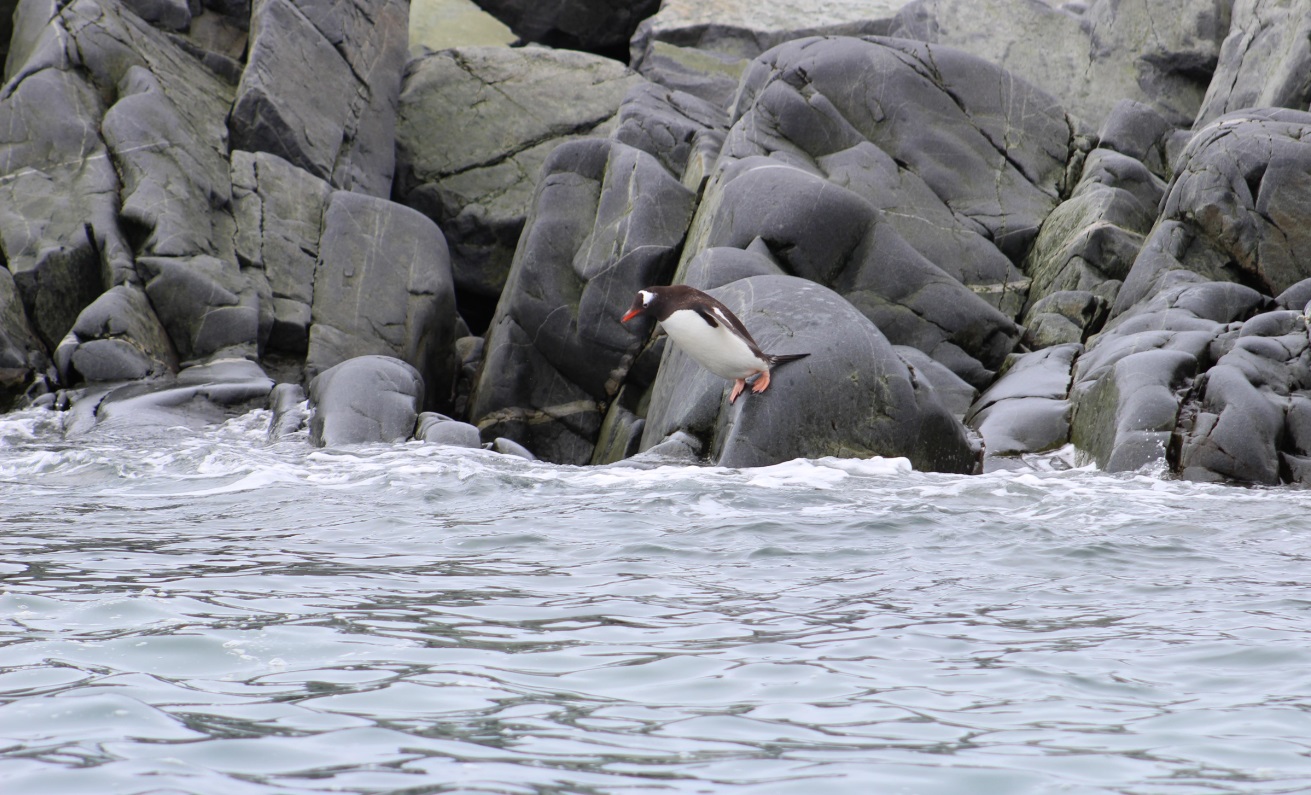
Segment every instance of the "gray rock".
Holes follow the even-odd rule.
[[[1094,333],[1101,328],[1109,312],[1109,302],[1102,296],[1082,290],[1052,292],[1034,304],[1025,316],[1026,334],[1025,338],[1031,348],[1036,350],[1058,345],[1083,342],[1090,333]]]
[[[611,124],[626,91],[642,80],[615,61],[582,53],[539,48],[465,47],[429,54],[411,62],[405,72],[396,137],[397,164],[396,195],[401,202],[423,212],[439,224],[448,237],[457,288],[494,299],[503,287],[533,194],[534,183],[545,159],[561,142],[603,133]]]
[[[669,346],[654,386],[642,443],[648,449],[680,429],[707,441],[710,462],[735,467],[768,465],[800,457],[840,456],[844,457],[905,456],[922,470],[972,472],[976,458],[962,425],[949,414],[926,384],[919,384],[878,329],[836,293],[812,282],[788,276],[758,276],[733,282],[711,292],[741,318],[765,351],[783,353],[810,352],[809,358],[775,368],[767,392],[742,396],[735,405],[728,404],[727,382],[700,367],[675,346]]]
[[[1142,103],[1126,99],[1116,103],[1103,121],[1098,133],[1099,147],[1120,153],[1141,162],[1154,174],[1163,178],[1168,177],[1170,173],[1171,161],[1167,153],[1167,143],[1174,127],[1152,108]]]
[[[1237,0],[1232,7],[1230,27],[1221,47],[1215,72],[1195,121],[1195,128],[1200,129],[1226,113],[1254,107],[1285,107],[1305,110],[1311,99],[1311,82],[1306,78],[1311,71],[1311,3],[1306,0]]]
[[[1182,154],[1156,223],[1119,294],[1113,312],[1118,315],[1157,290],[1171,271],[1187,270],[1211,281],[1232,281],[1256,286],[1273,297],[1311,275],[1304,252],[1311,249],[1311,148],[1311,113],[1282,109],[1255,109],[1220,118],[1197,133]]]
[[[948,368],[917,348],[894,344],[894,350],[910,370],[915,383],[926,385],[948,412],[962,421],[979,394],[976,388],[962,379]]]
[[[701,463],[700,455],[703,447],[701,441],[687,432],[677,431],[662,441],[641,452],[636,453],[624,459],[606,462],[607,467],[622,468],[652,469],[663,466],[678,465],[693,465]]]
[[[192,16],[188,0],[123,0],[124,5],[144,20],[160,28],[171,31],[185,31],[190,27]]]
[[[349,359],[318,374],[310,383],[308,392],[311,414],[309,425],[311,443],[318,447],[375,442],[393,443],[406,441],[412,437],[425,390],[422,376],[414,367],[403,361],[388,356],[368,355]]]
[[[423,408],[441,408],[450,404],[458,365],[453,352],[457,319],[453,284],[445,242],[440,229],[422,214],[401,205],[357,193],[339,191],[332,194],[325,213],[314,282],[312,320],[305,370],[309,379],[346,360],[369,354],[397,357],[417,368],[427,386]]]
[[[691,215],[694,195],[650,155],[615,141],[593,140],[564,143],[548,158],[505,291],[487,335],[484,365],[471,402],[470,418],[487,435],[505,436],[528,446],[541,458],[559,463],[585,464],[591,459],[602,419],[601,404],[615,396],[624,375],[644,341],[645,328],[628,328],[618,321],[638,289],[668,280]]]
[[[1227,4],[1205,0],[1189,0],[1167,6],[1148,0],[1093,0],[1082,14],[1035,0],[973,0],[965,4],[946,0],[917,0],[904,7],[890,35],[949,45],[975,54],[1061,98],[1072,113],[1091,129],[1099,125],[1119,100],[1130,99],[1152,107],[1173,125],[1189,125],[1199,108],[1224,35],[1228,32]]]
[[[141,286],[123,284],[106,291],[81,312],[69,336],[61,345],[57,358],[68,362],[61,370],[61,381],[66,384],[74,384],[81,380],[93,382],[125,381],[176,373],[179,365],[173,345]]]
[[[0,411],[7,411],[13,403],[48,365],[46,354],[27,320],[13,278],[6,269],[0,267]]]
[[[434,412],[423,412],[418,417],[414,437],[427,443],[457,447],[481,449],[482,443],[477,427]]]
[[[503,437],[496,437],[490,445],[490,449],[497,453],[519,457],[530,461],[537,460],[531,451],[514,441]]]
[[[506,24],[522,41],[539,43],[557,48],[608,53],[623,52],[638,23],[658,9],[661,0],[629,0],[625,2],[610,0],[554,0],[550,2],[535,0],[476,0],[479,6]]]
[[[1043,452],[1062,446],[1069,441],[1071,404],[1068,399],[1074,361],[1084,348],[1076,343],[1053,346],[1035,352],[1014,357],[1011,364],[971,408],[964,421],[982,436],[987,457]]]
[[[261,327],[269,327],[264,346],[269,350],[303,356],[307,352],[315,270],[324,215],[332,190],[328,183],[271,154],[235,151],[231,157],[233,212],[237,227],[236,254],[246,273],[267,286],[267,299],[260,302]]]
[[[655,156],[672,173],[679,176],[684,184],[697,190],[712,169],[722,147],[729,120],[726,110],[690,94],[648,82],[640,82],[629,90],[619,110],[618,125],[612,138]]]
[[[194,362],[226,349],[238,349],[238,355],[257,355],[259,331],[258,297],[235,263],[204,255],[192,257],[139,257],[138,266],[145,280],[145,290],[182,363]]]
[[[271,390],[268,400],[268,408],[272,413],[268,430],[268,439],[274,442],[284,439],[305,427],[310,419],[305,391],[299,384],[279,383]]]
[[[256,0],[251,15],[250,51],[230,120],[233,149],[272,153],[340,188],[385,197],[390,195],[395,162],[394,136],[401,75],[407,56],[408,5],[400,0],[365,0],[355,5],[316,0]]]

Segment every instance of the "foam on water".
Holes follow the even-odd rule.
[[[5,794],[174,792],[264,795],[340,792],[591,793],[1269,793],[1311,789],[1311,592],[1303,584],[1311,550],[1307,492],[1225,487],[1059,466],[967,477],[915,472],[904,459],[802,460],[751,470],[670,465],[651,469],[563,467],[480,451],[407,444],[313,450],[304,437],[267,443],[268,412],[253,412],[213,428],[94,432],[66,442],[58,414],[38,410],[0,417],[0,489],[6,550],[0,565],[0,776]]]

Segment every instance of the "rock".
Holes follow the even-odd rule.
[[[502,437],[498,437],[490,444],[490,449],[497,453],[519,457],[530,461],[537,460],[535,456],[528,449],[509,439]]]
[[[845,457],[906,456],[921,470],[971,472],[976,458],[962,425],[938,402],[931,389],[912,380],[912,374],[877,328],[836,293],[812,282],[789,276],[757,276],[733,282],[711,293],[739,316],[764,350],[781,353],[810,352],[809,358],[775,368],[767,392],[743,395],[734,406],[727,403],[727,382],[702,368],[674,346],[668,346],[652,394],[641,447],[648,449],[678,430],[707,441],[710,463],[731,467],[764,466],[800,457],[840,456]]]
[[[307,425],[309,416],[305,391],[299,384],[279,383],[269,392],[268,407],[272,414],[268,430],[269,441],[274,442],[281,440],[299,431]]]
[[[626,91],[641,80],[619,63],[592,55],[541,48],[462,47],[416,58],[406,69],[397,128],[397,198],[424,213],[440,225],[449,240],[457,288],[494,300],[503,287],[533,194],[534,183],[545,159],[560,143],[608,131]]]
[[[1163,178],[1170,176],[1171,160],[1167,152],[1167,143],[1175,128],[1150,106],[1126,99],[1116,103],[1103,121],[1098,134],[1098,146],[1124,155],[1141,162],[1154,174]]]
[[[457,317],[449,259],[441,230],[424,215],[398,204],[358,193],[339,191],[331,195],[325,213],[315,273],[312,318],[305,370],[309,379],[344,361],[371,354],[395,357],[416,367],[428,389],[421,405],[426,408],[443,408],[451,402],[457,369],[454,351]]]
[[[723,109],[690,94],[647,82],[640,82],[630,88],[619,109],[618,125],[613,135],[614,139],[651,154],[690,188],[698,190],[712,169],[722,147],[728,127],[728,114]]]
[[[1093,0],[1082,14],[1035,0],[976,0],[965,4],[943,0],[916,0],[903,8],[889,35],[948,45],[974,54],[1062,99],[1072,114],[1090,128],[1098,126],[1119,100],[1129,99],[1152,107],[1173,125],[1190,124],[1201,103],[1224,36],[1228,29],[1227,6],[1207,0],[1190,0],[1167,7],[1148,0]]]
[[[186,0],[123,0],[123,4],[143,20],[165,30],[174,31],[185,31],[190,27],[192,16],[189,4]]]
[[[682,282],[701,290],[708,291],[740,279],[763,275],[787,275],[783,269],[769,252],[762,242],[753,248],[749,243],[747,249],[728,247],[711,247],[702,249],[688,264],[683,273]]]
[[[428,52],[462,46],[498,45],[509,46],[517,38],[508,27],[491,15],[483,11],[471,0],[415,0],[411,3],[409,17],[409,51],[412,57],[420,57]]]
[[[256,356],[259,333],[259,316],[258,299],[249,281],[243,276],[235,263],[204,255],[193,257],[140,257],[137,264],[145,281],[145,290],[182,363],[193,362],[223,350],[235,348],[240,355]]]
[[[894,350],[910,370],[914,383],[923,385],[934,394],[943,407],[958,420],[962,420],[979,394],[976,388],[962,379],[948,368],[917,348],[894,344]]]
[[[414,437],[427,443],[459,447],[481,449],[482,444],[478,429],[473,425],[455,420],[447,416],[433,412],[423,412],[418,417]]]
[[[1109,302],[1101,296],[1085,290],[1071,290],[1052,292],[1034,304],[1025,317],[1026,339],[1032,349],[1036,350],[1058,345],[1083,342],[1089,334],[1100,330],[1108,314]]]
[[[268,350],[302,356],[307,353],[315,271],[323,228],[323,218],[332,190],[328,183],[274,155],[236,151],[231,156],[233,211],[236,223],[236,256],[249,275],[266,285],[268,299],[260,302],[261,326],[269,328],[264,344]]]
[[[824,0],[807,3],[802,14],[795,3],[788,0],[761,0],[751,3],[707,3],[694,0],[664,0],[658,12],[641,23],[631,41],[633,68],[655,83],[692,94],[726,109],[731,106],[741,73],[752,58],[783,42],[815,35],[887,35],[905,0]]]
[[[1043,452],[1062,446],[1069,441],[1071,404],[1068,399],[1074,360],[1083,350],[1083,345],[1075,343],[1052,346],[1036,352],[1016,356],[999,378],[972,406],[964,421],[983,437],[987,457]]]
[[[1225,114],[1247,108],[1266,107],[1281,107],[1305,110],[1311,99],[1311,86],[1306,77],[1311,70],[1311,3],[1306,0],[1237,0],[1232,7],[1230,27],[1221,47],[1214,75],[1195,120],[1195,129],[1204,127]]]
[[[501,435],[526,445],[543,459],[559,463],[585,464],[591,459],[602,419],[601,404],[615,396],[625,372],[642,346],[646,329],[625,327],[618,321],[638,289],[668,280],[692,212],[694,196],[652,156],[620,143],[596,139],[563,144],[552,153],[545,165],[505,291],[487,335],[484,364],[471,401],[470,418],[485,435]]]
[[[1187,270],[1212,281],[1223,280],[1258,286],[1267,295],[1274,296],[1311,275],[1304,253],[1311,248],[1311,112],[1281,109],[1253,109],[1221,118],[1196,133],[1178,162],[1157,221],[1116,300],[1113,315],[1123,312],[1156,290],[1170,271]]]
[[[368,355],[351,358],[321,372],[311,382],[308,390],[311,415],[309,425],[311,443],[318,447],[375,442],[394,443],[406,441],[412,437],[425,390],[422,376],[412,365],[390,356]]]
[[[395,162],[393,145],[401,75],[407,56],[408,4],[400,0],[366,0],[346,5],[319,0],[256,0],[252,9],[249,54],[230,119],[232,148],[274,154],[340,188],[386,198],[390,194]]]
[[[503,22],[523,40],[561,49],[583,50],[622,58],[629,40],[640,22],[659,8],[661,0],[628,0],[622,3],[611,0],[554,0],[550,2],[535,0],[476,0],[479,6]]]
[[[81,312],[69,336],[61,345],[56,358],[66,362],[60,369],[61,382],[73,385],[79,381],[100,382],[122,381],[176,374],[179,364],[172,343],[144,291],[138,285],[122,284],[107,290]]]
[[[0,266],[0,411],[7,411],[15,401],[48,365],[46,354],[27,320],[13,278],[7,270]]]
[[[1311,426],[1306,421],[1311,412],[1306,390],[1311,387],[1311,357],[1306,318],[1300,311],[1287,310],[1261,314],[1244,323],[1231,350],[1198,379],[1181,421],[1178,469],[1182,478],[1194,480],[1226,480],[1275,486],[1281,482],[1281,454],[1304,459],[1311,450]],[[1282,467],[1292,478],[1293,470],[1285,463]]]
[[[662,466],[679,465],[693,465],[701,463],[700,456],[703,446],[700,440],[688,433],[678,430],[662,441],[640,452],[623,459],[606,463],[609,467],[622,468],[654,469]]]

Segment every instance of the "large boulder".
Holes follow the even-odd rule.
[[[120,284],[106,291],[81,312],[68,337],[62,342],[55,354],[63,383],[124,381],[168,375],[177,372],[179,365],[175,351],[168,335],[145,292],[138,284]]]
[[[458,321],[449,258],[442,232],[428,217],[402,205],[358,193],[338,191],[330,196],[325,213],[315,272],[312,313],[305,370],[309,379],[344,361],[369,354],[392,356],[416,367],[428,389],[422,407],[440,409],[450,404],[458,364],[454,352]]]
[[[555,150],[547,160],[502,299],[487,335],[484,361],[470,405],[470,417],[488,440],[500,435],[523,444],[541,458],[560,463],[584,464],[591,460],[601,424],[602,405],[614,397],[644,339],[618,321],[638,289],[668,281],[691,216],[695,195],[649,154],[617,142],[595,139],[566,143]]]
[[[1084,347],[1077,343],[1068,343],[1013,357],[997,381],[983,393],[971,408],[964,421],[983,437],[988,466],[998,457],[1043,452],[1062,446],[1069,441],[1071,404],[1068,400],[1073,363]]]
[[[560,143],[607,132],[627,90],[642,80],[616,61],[583,53],[534,48],[458,47],[412,60],[405,72],[396,136],[397,168],[395,192],[398,200],[426,214],[441,226],[448,239],[457,288],[494,303],[504,284],[532,197],[535,181],[545,159]]]
[[[876,326],[840,296],[825,287],[793,276],[756,276],[736,281],[710,292],[741,318],[763,350],[773,353],[810,353],[809,357],[774,368],[769,388],[761,394],[746,393],[733,405],[727,401],[730,383],[704,369],[674,345],[669,345],[654,385],[641,445],[645,451],[681,430],[705,441],[710,462],[731,467],[762,466],[801,457],[839,456],[844,457],[905,456],[919,469],[968,473],[975,468],[976,454],[962,425],[940,404],[932,390],[912,377],[911,372]]]
[[[1223,40],[1229,29],[1228,4],[1202,0],[1165,4],[1149,0],[1094,0],[1089,3],[1054,4],[1035,0],[916,0],[904,8],[890,35],[949,45],[973,53],[1059,97],[1088,129],[1100,125],[1117,101],[1128,98],[1151,106],[1177,126],[1189,125],[1201,104]]]
[[[1272,297],[1311,275],[1311,263],[1304,254],[1311,249],[1311,112],[1282,109],[1255,109],[1224,116],[1197,132],[1179,158],[1155,226],[1142,248],[1115,302],[1114,313],[1124,313],[1145,297],[1155,294],[1173,271],[1191,271],[1210,281],[1225,280],[1253,286]]]
[[[408,4],[402,0],[365,0],[350,5],[320,0],[256,0],[252,9],[249,53],[230,118],[233,148],[272,153],[341,188],[387,198],[390,194],[395,162],[394,137],[400,82],[408,51]]]
[[[1311,71],[1311,3],[1306,0],[1237,0],[1233,4],[1229,31],[1221,47],[1216,70],[1195,121],[1195,128],[1202,128],[1225,114],[1247,108],[1262,107],[1283,107],[1305,110],[1311,99],[1311,82],[1306,78]]]
[[[311,443],[318,447],[375,442],[395,443],[406,441],[413,436],[425,390],[422,377],[416,369],[405,362],[391,357],[371,355],[349,359],[322,372],[310,382],[308,394],[311,411],[309,430]]]
[[[523,40],[562,49],[573,49],[622,56],[639,22],[659,8],[661,0],[510,0],[476,0],[479,6],[503,22]]]

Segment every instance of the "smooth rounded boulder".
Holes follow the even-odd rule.
[[[311,381],[308,392],[312,414],[309,422],[310,442],[319,447],[372,442],[398,443],[408,440],[414,432],[424,389],[423,379],[415,368],[404,361],[389,356],[369,355],[352,358],[322,372]]]

